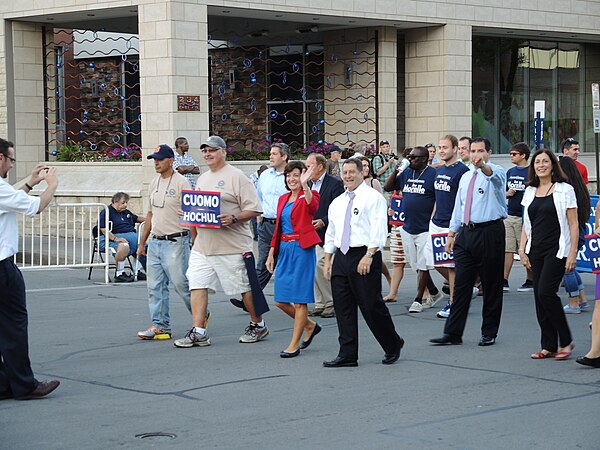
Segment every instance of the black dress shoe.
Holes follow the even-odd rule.
[[[246,312],[248,312],[248,311],[243,302],[244,301],[235,298],[231,298],[230,301],[231,304],[238,308],[242,309]]]
[[[49,394],[57,388],[61,383],[57,380],[52,380],[48,381],[43,381],[39,382],[36,388],[29,394],[25,396],[17,398],[20,400],[26,400],[43,397]]]
[[[147,277],[145,273],[140,271],[137,274],[137,280],[139,281],[143,281],[147,280]]]
[[[4,400],[13,398],[13,396],[12,392],[8,391],[3,391],[5,392],[0,392],[0,400]]]
[[[324,367],[332,367],[330,368],[339,367],[354,367],[358,366],[358,364],[356,360],[352,360],[339,356],[334,359],[335,360],[328,361],[324,361],[323,364]]]
[[[576,362],[582,365],[583,365],[596,368],[600,368],[600,357],[594,358],[589,358],[585,356],[581,356],[576,359]]]
[[[393,364],[395,362],[399,359],[401,350],[403,348],[404,344],[404,340],[401,338],[396,352],[392,353],[387,353],[384,355],[384,359],[382,360],[382,364],[387,365]]]
[[[462,338],[460,337],[453,336],[446,334],[442,336],[443,337],[430,339],[430,342],[434,344],[443,345],[458,345],[462,344]]]
[[[289,352],[281,351],[280,353],[280,357],[283,358],[292,358],[298,356],[300,353],[300,348],[293,352]]]
[[[495,337],[491,337],[483,335],[482,335],[479,341],[478,345],[481,346],[490,346],[495,344]]]
[[[300,345],[300,349],[305,349],[311,344],[313,339],[322,329],[318,323],[317,323],[311,335],[308,340],[303,341]]]

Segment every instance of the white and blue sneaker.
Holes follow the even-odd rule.
[[[437,314],[436,314],[438,318],[443,318],[445,319],[449,317],[451,306],[452,305],[448,302],[446,306],[444,308],[437,312]]]

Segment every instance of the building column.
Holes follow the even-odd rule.
[[[392,149],[395,153],[399,151],[397,148],[398,143],[397,134],[397,82],[398,78],[397,73],[397,29],[392,27],[382,27],[378,29],[378,71],[377,75],[378,79],[378,124],[379,140],[388,140]],[[378,148],[379,141],[375,144]]]
[[[142,132],[143,158],[147,183],[154,172],[153,165],[144,157],[160,144],[166,143],[173,147],[175,139],[179,136],[186,136],[190,144],[190,153],[197,162],[201,162],[199,145],[209,134],[208,81],[207,6],[203,5],[174,1],[157,0],[153,2],[140,4],[138,10],[140,57],[140,84],[142,115]],[[177,95],[187,95],[200,96],[200,111],[177,111]]]
[[[472,101],[471,97],[472,63],[472,29],[470,25],[459,25],[449,24],[445,26],[411,30],[406,33],[406,44],[405,48],[406,60],[405,68],[406,76],[406,146],[422,145],[431,142],[437,145],[439,138],[446,134],[453,134],[457,136],[470,135],[472,127]]]

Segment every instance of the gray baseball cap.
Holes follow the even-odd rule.
[[[216,135],[214,135],[209,137],[201,144],[200,148],[203,149],[204,147],[221,148],[225,149],[226,147],[226,142],[220,137]]]

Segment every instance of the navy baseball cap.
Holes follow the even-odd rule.
[[[174,158],[174,153],[172,149],[169,145],[165,144],[162,144],[155,148],[155,152],[147,156],[147,159],[152,159],[161,160],[169,158]]]
[[[330,149],[330,153],[334,152],[338,152],[342,153],[342,150],[336,145],[332,145]]]
[[[387,140],[381,140],[380,142],[380,146],[385,145],[389,145],[389,141]]]

